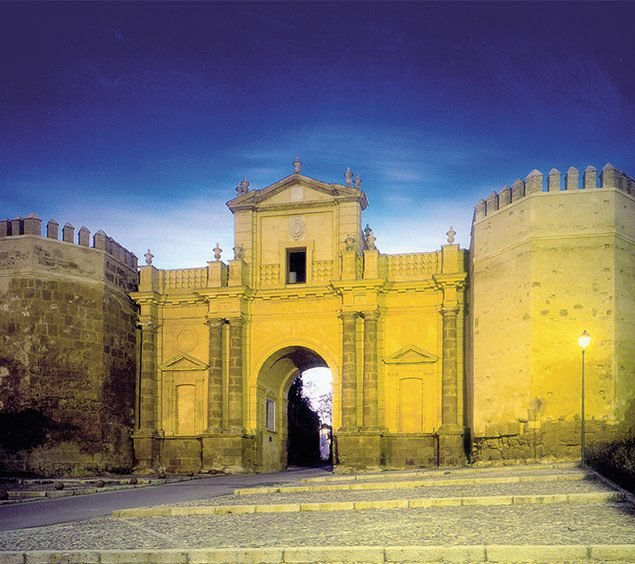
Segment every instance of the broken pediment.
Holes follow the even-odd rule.
[[[422,349],[414,345],[408,345],[384,359],[384,364],[411,364],[432,363],[437,362],[438,358],[437,356]]]
[[[226,203],[232,211],[251,208],[264,208],[285,205],[311,205],[339,200],[358,200],[363,210],[367,207],[367,200],[365,194],[359,189],[348,186],[331,183],[326,183],[295,173],[265,188],[258,190],[252,190],[241,194]]]
[[[199,360],[196,359],[187,354],[182,353],[167,361],[159,367],[160,370],[165,371],[195,371],[206,370],[208,369],[208,365]]]

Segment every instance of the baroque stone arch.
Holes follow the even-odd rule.
[[[287,468],[287,452],[288,430],[287,413],[288,393],[294,379],[305,370],[317,367],[325,367],[330,369],[335,381],[335,365],[333,360],[328,361],[322,351],[315,351],[322,347],[306,346],[305,342],[294,340],[297,344],[272,347],[266,358],[259,363],[255,384],[256,446],[256,468],[260,471],[274,471]]]

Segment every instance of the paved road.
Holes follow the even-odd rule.
[[[4,505],[0,506],[0,530],[7,530],[28,528],[82,520],[111,515],[113,510],[119,509],[168,504],[220,496],[232,493],[236,488],[292,482],[307,477],[327,474],[326,469],[294,469],[279,473],[251,475],[220,475],[174,483],[136,488],[128,490],[105,492],[53,499]]]

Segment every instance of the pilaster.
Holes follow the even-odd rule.
[[[357,388],[356,327],[356,319],[358,316],[358,312],[341,312],[339,317],[342,321],[343,336],[342,349],[342,430],[351,430],[356,428],[357,406]]]
[[[208,412],[206,433],[216,433],[221,431],[223,413],[222,408],[223,400],[223,327],[226,322],[222,319],[217,318],[207,319],[207,324],[209,328],[209,358],[208,381]]]
[[[374,430],[378,429],[378,379],[377,354],[377,332],[379,312],[376,310],[363,313],[364,325],[363,392],[363,425],[365,430]]]
[[[244,322],[242,317],[234,317],[229,319],[229,367],[228,390],[229,394],[228,401],[228,430],[231,432],[241,433],[243,429],[243,328]]]

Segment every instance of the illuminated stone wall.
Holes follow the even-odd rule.
[[[586,399],[587,439],[589,443],[607,438],[617,432],[625,432],[633,426],[635,390],[635,327],[633,319],[635,262],[635,182],[607,164],[598,180],[594,167],[587,167],[581,180],[576,169],[569,169],[561,190],[560,172],[552,169],[543,188],[543,177],[538,171],[478,203],[475,211],[471,256],[473,362],[470,377],[473,387],[470,408],[476,456],[481,460],[578,457],[580,448],[581,354],[576,337],[586,329],[594,338],[586,354]]]
[[[238,196],[227,204],[235,217],[235,243],[232,260],[222,261],[219,248],[206,268],[166,271],[147,265],[141,268],[140,290],[132,296],[141,307],[142,355],[140,428],[134,434],[138,469],[260,471],[278,470],[286,466],[286,402],[290,383],[303,369],[326,365],[333,374],[333,417],[336,463],[350,467],[411,467],[463,463],[464,339],[466,256],[448,232],[448,242],[437,251],[402,255],[380,254],[373,231],[362,228],[361,215],[368,202],[358,184],[327,184],[296,173],[262,190],[249,190],[245,181],[238,186]],[[305,266],[292,276],[292,252],[302,254]],[[270,429],[266,423],[267,400],[274,406],[274,422]],[[185,446],[180,452],[176,438],[182,438]]]

